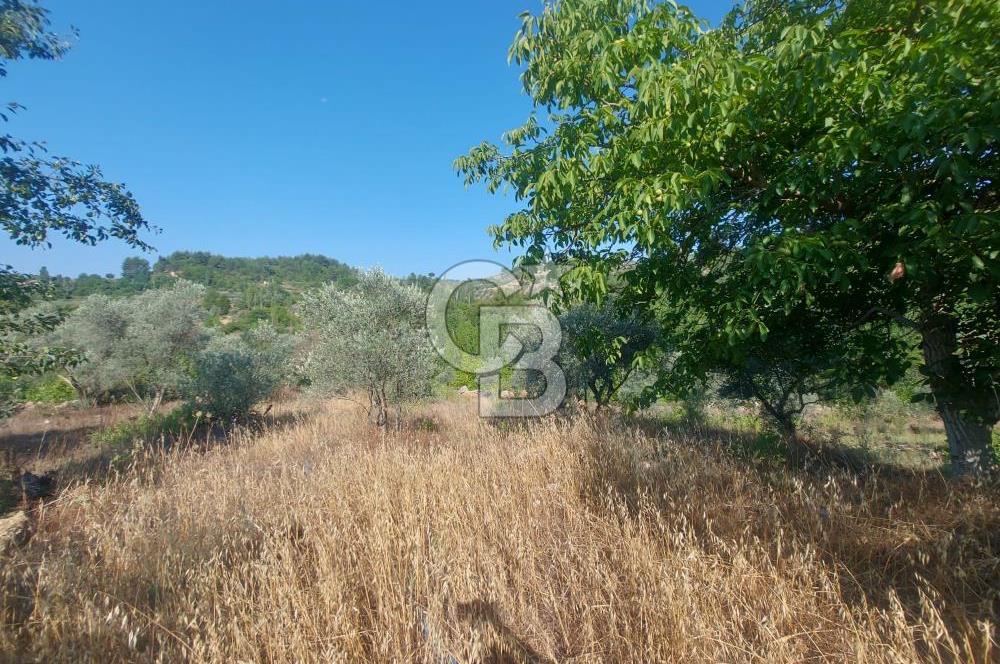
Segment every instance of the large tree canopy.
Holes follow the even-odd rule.
[[[509,54],[523,69],[524,88],[548,115],[507,133],[504,148],[484,142],[456,162],[468,182],[485,181],[491,190],[509,186],[525,205],[493,230],[497,242],[524,246],[530,259],[546,255],[575,264],[568,285],[597,299],[615,274],[625,277],[624,297],[660,313],[676,355],[661,386],[680,389],[713,368],[746,369],[766,357],[782,363],[806,352],[812,374],[862,390],[900,376],[919,342],[924,372],[946,425],[956,470],[978,469],[989,457],[990,431],[999,416],[997,389],[1000,333],[1000,197],[997,189],[1000,61],[1000,5],[991,0],[764,0],[746,2],[713,30],[681,6],[638,0],[558,0],[537,16],[527,15]]]
[[[0,141],[0,226],[15,243],[32,247],[47,246],[52,233],[86,244],[92,244],[110,238],[118,238],[137,248],[150,249],[139,234],[149,227],[131,193],[119,184],[105,181],[99,169],[66,158],[50,156],[44,143],[26,141],[4,133]],[[0,377],[14,377],[39,371],[67,357],[65,353],[52,349],[37,349],[22,343],[25,335],[52,328],[59,318],[50,316],[27,316],[21,312],[32,300],[43,294],[45,284],[15,272],[10,266],[0,265]],[[0,0],[0,78],[5,78],[9,61],[30,58],[52,60],[61,56],[68,49],[69,43],[51,31],[47,10],[33,3],[20,0]],[[0,118],[4,122],[22,107],[11,102]],[[5,411],[8,404],[0,404],[0,412]]]

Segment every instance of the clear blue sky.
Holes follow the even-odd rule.
[[[181,249],[245,256],[321,253],[358,266],[380,265],[392,273],[438,272],[463,259],[508,257],[494,253],[484,228],[501,220],[515,202],[491,196],[480,188],[466,190],[450,166],[454,158],[485,138],[493,140],[525,119],[531,103],[521,90],[517,71],[506,64],[506,52],[524,10],[538,11],[541,0],[448,0],[432,2],[355,2],[307,0],[43,0],[59,33],[74,25],[81,35],[61,62],[12,62],[0,102],[16,101],[28,107],[3,129],[25,140],[44,140],[52,153],[100,165],[109,179],[126,183],[161,234],[149,237],[160,256]],[[51,250],[20,248],[0,238],[0,262],[31,273],[44,264],[53,274],[118,273],[122,259],[136,251],[114,241],[92,248],[58,241]],[[716,22],[729,5],[708,0],[691,4],[700,15]]]

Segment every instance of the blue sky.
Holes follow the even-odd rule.
[[[0,101],[16,101],[26,107],[3,129],[24,140],[44,140],[52,153],[100,165],[109,179],[126,182],[160,233],[149,238],[161,256],[179,249],[204,250],[231,256],[288,255],[318,252],[358,266],[380,265],[394,274],[441,272],[458,261],[477,258],[509,259],[493,252],[485,228],[514,208],[514,200],[492,197],[480,188],[466,190],[450,165],[454,158],[484,139],[493,140],[525,119],[531,107],[505,54],[524,10],[538,11],[541,0],[449,0],[433,2],[339,2],[316,0],[131,0],[43,0],[59,33],[74,25],[81,35],[61,62],[12,62]],[[137,252],[115,241],[92,248],[58,241],[48,250],[17,247],[5,237],[0,240],[0,262],[31,273],[44,264],[53,274],[118,273],[122,259]],[[691,4],[700,15],[717,22],[729,3],[705,1]]]

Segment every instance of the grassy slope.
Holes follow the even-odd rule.
[[[617,661],[987,661],[998,654],[991,643],[1000,577],[1000,504],[994,491],[949,485],[933,475],[858,478],[829,472],[797,473],[770,462],[749,467],[701,442],[665,435],[651,423],[574,419],[495,427],[476,419],[470,399],[429,406],[401,433],[377,434],[344,405],[314,406],[315,412],[259,436],[235,436],[230,445],[171,453],[100,485],[76,486],[35,515],[35,531],[28,546],[8,554],[0,568],[4,616],[0,654],[8,659],[137,661],[189,659],[199,661],[449,661]]]

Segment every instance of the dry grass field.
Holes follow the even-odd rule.
[[[0,657],[9,661],[386,662],[984,662],[997,660],[996,630],[1000,579],[1000,496],[995,489],[953,484],[932,473],[850,474],[828,469],[792,470],[770,459],[748,462],[694,435],[669,434],[653,422],[586,415],[518,424],[492,424],[476,418],[471,400],[453,400],[415,408],[402,432],[374,432],[348,404],[298,404],[299,414],[260,434],[235,432],[229,439],[140,456],[130,468],[98,480],[76,483],[30,513],[30,539],[0,558]]]

